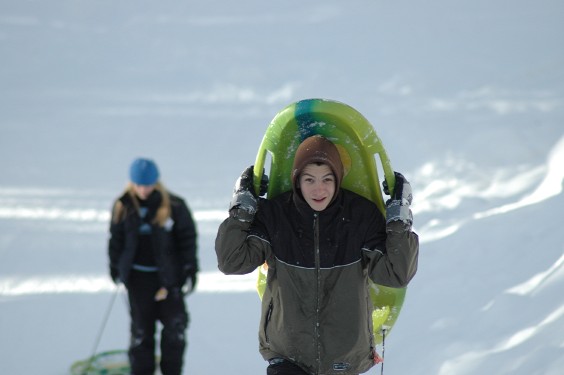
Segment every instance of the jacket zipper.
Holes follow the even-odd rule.
[[[267,328],[270,322],[272,314],[273,308],[273,304],[272,299],[269,304],[265,319],[264,327],[263,328],[265,336],[266,342],[269,343],[270,341],[269,336],[267,332]]]
[[[319,320],[320,322],[320,304],[321,282],[320,250],[319,231],[319,214],[314,212],[314,221],[313,225],[314,235],[314,242],[315,264],[316,288],[316,311],[315,334],[315,341],[317,352],[317,364],[318,372],[321,371],[320,335],[319,331],[320,327]]]

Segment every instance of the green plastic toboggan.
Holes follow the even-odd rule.
[[[380,211],[385,215],[385,205],[380,185],[377,166],[377,160],[392,192],[395,184],[394,171],[381,141],[369,121],[355,109],[341,102],[322,99],[307,99],[289,105],[276,115],[268,127],[259,148],[254,166],[254,179],[255,191],[259,191],[263,167],[269,176],[267,198],[271,199],[284,192],[291,190],[291,174],[296,149],[303,140],[313,135],[321,135],[332,141],[338,148],[345,170],[342,187],[365,197],[375,203]],[[398,317],[405,298],[406,288],[392,288],[376,284],[370,281],[369,290],[374,307],[373,324],[376,344],[381,344],[384,335],[390,331]],[[267,269],[266,264],[259,268],[257,286],[258,293],[261,300],[266,287]],[[266,165],[268,155],[270,159],[270,165]]]

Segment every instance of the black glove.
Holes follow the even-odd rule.
[[[268,188],[269,178],[267,174],[266,175],[265,170],[263,167],[263,171],[260,184],[259,191],[259,196],[262,197],[266,195]]]
[[[246,168],[236,182],[232,199],[229,206],[229,211],[231,216],[243,222],[251,222],[256,214],[258,197],[254,191],[253,176],[253,166]],[[268,177],[264,172],[261,181],[259,196],[266,194],[268,183]]]
[[[184,276],[182,286],[182,292],[185,296],[186,295],[190,294],[195,290],[197,282],[197,269],[192,268],[194,267],[188,266],[184,271]]]
[[[395,184],[393,193],[390,198],[386,203],[386,224],[395,221],[400,221],[412,226],[413,218],[410,206],[412,202],[412,190],[410,184],[401,173],[394,172],[395,178]],[[386,195],[390,195],[389,187],[385,180],[383,183],[383,190]]]
[[[110,275],[113,282],[117,285],[121,282],[121,280],[119,276],[119,272],[118,268],[114,267],[110,267]]]

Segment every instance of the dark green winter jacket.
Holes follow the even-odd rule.
[[[216,242],[219,269],[226,274],[244,274],[252,272],[266,261],[268,265],[267,287],[262,302],[262,312],[259,330],[260,351],[265,360],[280,356],[297,364],[310,374],[356,374],[365,372],[374,365],[374,345],[372,325],[372,306],[368,289],[368,277],[378,284],[394,287],[405,287],[417,271],[418,236],[401,222],[393,222],[386,227],[385,220],[375,204],[352,192],[342,189],[335,201],[322,212],[313,211],[303,199],[290,191],[272,200],[260,200],[258,212],[252,224],[242,222],[230,217],[220,225]]]

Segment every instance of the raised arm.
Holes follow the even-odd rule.
[[[252,272],[265,261],[265,253],[270,247],[269,242],[257,236],[249,235],[248,231],[255,217],[258,206],[258,198],[254,191],[253,182],[253,166],[246,168],[236,182],[233,195],[229,208],[229,216],[219,227],[216,239],[215,246],[218,262],[218,267],[224,274],[244,274]],[[266,191],[267,179],[261,186],[261,194]]]

